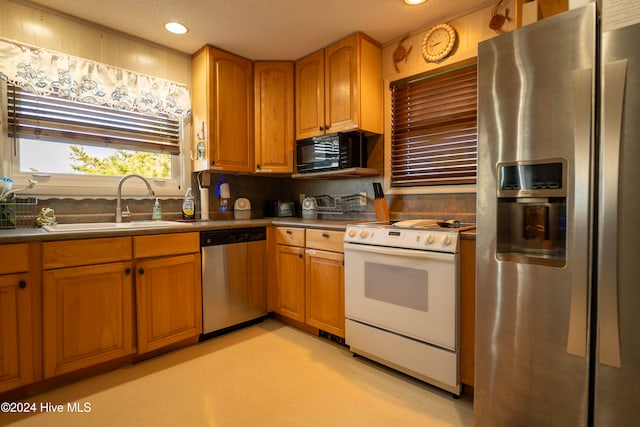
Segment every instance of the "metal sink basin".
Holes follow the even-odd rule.
[[[118,223],[114,222],[96,223],[59,224],[42,226],[42,228],[49,232],[82,232],[108,230],[123,230],[130,229],[153,228],[161,228],[177,226],[191,225],[187,223],[172,221],[156,221],[135,221]]]

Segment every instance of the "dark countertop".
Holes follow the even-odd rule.
[[[273,225],[278,226],[316,228],[344,231],[347,224],[361,222],[357,220],[347,221],[321,220],[311,220],[296,218],[262,218],[264,219],[198,221],[191,223],[165,227],[137,227],[133,229],[112,229],[85,231],[61,232],[49,232],[40,228],[28,228],[8,230],[0,230],[0,244],[36,241],[51,241],[93,238],[176,233],[221,229],[267,226]]]
[[[292,217],[290,218],[270,218],[239,220],[220,220],[198,221],[186,224],[176,224],[176,226],[127,229],[111,229],[74,232],[49,232],[40,228],[29,228],[9,230],[0,230],[0,244],[36,241],[51,241],[93,238],[129,236],[188,232],[208,230],[266,226],[299,227],[345,231],[347,224],[364,222],[360,220],[342,220],[304,219]],[[461,239],[468,239],[475,240],[476,233],[475,229],[461,232]]]

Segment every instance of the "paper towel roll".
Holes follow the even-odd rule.
[[[209,189],[205,187],[200,189],[200,195],[201,215],[201,219],[204,220],[208,220],[209,218]]]

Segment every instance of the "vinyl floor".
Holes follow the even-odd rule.
[[[202,342],[196,345],[52,390],[46,393],[28,398],[38,408],[35,414],[0,414],[0,425],[23,426],[249,426],[281,427],[296,426],[471,426],[473,422],[472,402],[468,397],[454,398],[446,392],[360,357],[353,357],[346,347],[296,329],[269,318],[261,323]],[[63,408],[62,412],[45,412],[48,404],[53,408]]]

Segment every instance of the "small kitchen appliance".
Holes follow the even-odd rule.
[[[234,219],[238,220],[245,219],[251,219],[251,204],[249,200],[245,198],[238,198],[234,204]]]
[[[360,167],[365,168],[367,165],[367,138],[362,132],[342,132],[296,141],[296,164],[298,173],[315,172]]]

